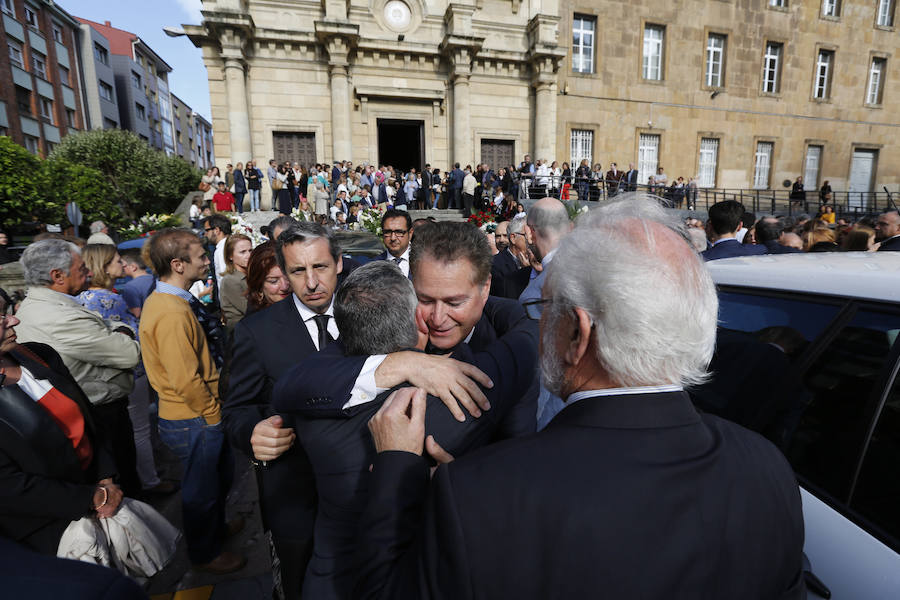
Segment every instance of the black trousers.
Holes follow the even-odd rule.
[[[475,197],[471,194],[463,193],[462,198],[463,203],[464,213],[467,216],[471,215],[472,213],[474,202]]]
[[[295,540],[273,537],[272,539],[280,564],[280,572],[282,589],[285,600],[300,600],[306,568],[311,558],[313,549],[313,539]]]
[[[136,467],[136,453],[132,423],[128,411],[128,397],[99,405],[93,405],[93,413],[103,430],[105,437],[109,440],[113,458],[118,474],[118,482],[125,495],[131,497],[137,497],[142,490]]]

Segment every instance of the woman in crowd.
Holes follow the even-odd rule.
[[[442,191],[442,187],[441,172],[439,168],[435,168],[432,173],[432,187],[434,195],[434,199],[431,209],[439,209],[439,202],[441,195]]]
[[[832,198],[832,188],[829,181],[825,180],[819,191],[820,202],[823,204],[827,204],[831,202]]]
[[[291,210],[298,205],[299,191],[295,172],[292,167],[290,161],[285,161],[284,165],[283,165],[285,177],[285,187],[289,192],[289,206]],[[290,210],[286,213],[290,215]]]
[[[243,164],[238,162],[233,172],[235,205],[238,213],[241,214],[243,211],[243,201],[247,191],[246,181],[243,170]]]
[[[259,171],[255,167],[252,161],[248,161],[244,175],[250,198],[250,210],[254,212],[258,211],[260,208],[260,191],[261,187]]]
[[[394,205],[394,200],[400,190],[401,186],[401,182],[390,178],[387,182],[385,189],[386,193],[386,198],[380,200],[392,206]]]
[[[112,480],[116,468],[101,430],[96,427],[90,403],[57,354],[50,346],[38,343],[17,344],[14,328],[19,322],[10,312],[6,299],[0,296],[0,535],[42,553],[55,556],[62,534],[71,522],[91,515],[106,519],[116,514],[124,493]]]
[[[561,180],[562,178],[562,171],[557,160],[553,160],[549,168],[550,176],[550,186],[547,194],[558,198],[562,184]]]
[[[247,285],[247,315],[260,310],[286,298],[291,295],[291,288],[288,280],[277,263],[274,244],[270,241],[258,246],[252,251],[248,261],[246,281]]]
[[[247,267],[252,249],[252,241],[245,235],[237,233],[230,235],[225,242],[224,251],[226,265],[225,274],[219,281],[219,298],[227,333],[231,332],[236,324],[243,318],[247,310],[247,286],[246,279]]]
[[[568,162],[563,162],[561,169],[561,186],[560,199],[566,201],[570,200],[569,191],[572,185],[572,171]]]
[[[875,230],[865,226],[857,226],[848,232],[844,239],[842,247],[843,251],[866,251],[871,252],[876,250],[878,246],[875,241]]]
[[[291,203],[291,192],[288,183],[288,179],[284,165],[279,165],[276,170],[276,179],[280,182],[282,186],[280,190],[277,190],[277,205],[279,213],[286,216],[289,216],[292,208]]]
[[[316,178],[315,182],[311,189],[315,190],[314,193],[313,198],[316,214],[320,215],[324,214],[328,214],[328,208],[330,197],[323,183]]]
[[[601,163],[596,163],[590,175],[591,182],[590,199],[594,201],[598,201],[602,197],[603,193],[605,176]]]
[[[142,364],[135,369],[135,384],[128,398],[127,408],[132,427],[132,432],[108,432],[117,451],[116,460],[126,464],[120,476],[123,486],[129,494],[138,494],[138,480],[142,489],[168,493],[175,490],[171,482],[162,482],[157,474],[151,441],[149,415],[150,394]],[[82,250],[82,257],[86,266],[91,273],[91,282],[89,288],[78,295],[77,301],[88,309],[98,313],[106,320],[124,323],[138,336],[138,320],[128,309],[127,303],[113,288],[116,280],[124,276],[124,264],[115,247],[105,244],[89,244]],[[119,460],[118,449],[123,448],[123,454],[132,457]]]
[[[408,207],[408,205],[414,202],[418,192],[420,185],[416,177],[413,173],[408,173],[403,188],[403,202],[399,202],[395,201],[394,206],[404,210]]]
[[[816,226],[802,235],[804,247],[807,252],[831,252],[839,250],[834,231],[824,226]]]
[[[833,206],[827,204],[823,205],[817,218],[825,223],[830,225],[834,225],[836,216],[834,212]]]
[[[217,167],[213,167],[208,169],[205,175],[201,177],[201,182],[208,186],[203,192],[203,200],[205,205],[209,205],[218,188],[218,182],[220,181],[219,172]]]
[[[300,203],[298,209],[300,213],[305,221],[312,221],[313,217],[313,211],[308,199],[304,196],[300,196]]]

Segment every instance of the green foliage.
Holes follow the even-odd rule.
[[[196,189],[203,174],[200,169],[195,168],[177,156],[167,156],[161,153],[162,162],[159,181],[156,190],[157,203],[143,212],[163,212],[168,213],[175,210],[188,192]]]
[[[64,214],[64,204],[59,204],[54,194],[48,193],[53,182],[46,179],[41,168],[41,161],[24,148],[14,143],[9,137],[0,136],[0,224],[7,227],[33,220],[52,223],[59,222]]]
[[[43,179],[49,183],[48,194],[58,204],[62,206],[69,202],[77,202],[83,216],[83,224],[88,224],[96,220],[101,220],[114,227],[127,223],[127,219],[113,199],[114,195],[111,185],[99,170],[78,164],[73,164],[54,156],[41,164]]]

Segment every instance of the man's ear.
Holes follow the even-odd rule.
[[[564,330],[567,336],[564,354],[565,362],[571,365],[577,365],[585,355],[590,345],[593,329],[593,321],[589,314],[583,309],[579,307],[575,307],[573,311],[573,315],[567,320],[567,324]]]

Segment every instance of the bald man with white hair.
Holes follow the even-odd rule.
[[[525,228],[525,234],[528,245],[535,259],[540,262],[540,268],[533,266],[529,284],[519,297],[519,301],[524,305],[541,297],[541,290],[544,281],[546,267],[552,259],[562,239],[571,231],[572,225],[565,206],[562,202],[554,198],[547,197],[538,201],[528,210]],[[541,310],[539,304],[536,308],[538,316]]]
[[[424,450],[442,462],[452,461],[432,438],[425,440],[425,394],[411,387],[392,393],[368,425],[377,451],[370,478],[370,500],[359,528],[359,578],[354,598],[515,598],[525,600],[551,598],[728,598],[732,600],[798,600],[806,597],[802,554],[804,531],[799,488],[792,469],[778,449],[763,437],[723,419],[698,412],[684,388],[704,380],[715,347],[718,305],[715,285],[701,258],[685,241],[683,224],[657,204],[647,199],[617,203],[594,210],[560,245],[546,277],[541,303],[541,369],[547,386],[566,401],[566,407],[539,433],[495,444],[438,467],[430,479]]]

